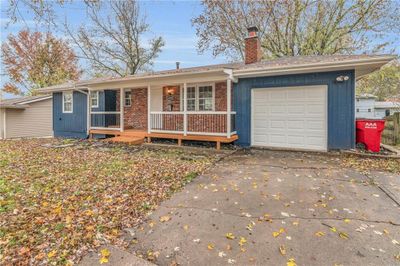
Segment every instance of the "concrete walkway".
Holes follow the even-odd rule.
[[[245,265],[285,265],[290,260],[299,265],[392,265],[400,263],[396,256],[400,255],[400,207],[375,184],[371,184],[372,178],[378,183],[382,182],[386,188],[399,197],[400,176],[384,173],[375,173],[371,176],[366,176],[354,170],[341,168],[337,157],[288,152],[254,151],[250,153],[240,152],[223,160],[205,175],[197,178],[182,191],[161,205],[148,219],[147,224],[134,229],[134,243],[129,251],[152,259],[158,265],[226,265],[230,264]]]

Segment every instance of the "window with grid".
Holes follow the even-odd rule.
[[[213,109],[214,98],[213,87],[212,85],[200,85],[198,86],[191,86],[187,87],[187,111],[212,111]]]
[[[98,97],[99,99],[99,92],[90,92],[90,94],[91,106],[96,108],[97,107],[99,106]]]
[[[125,98],[124,102],[125,100],[125,106],[127,107],[131,106],[131,91],[125,91],[124,100]]]
[[[199,86],[198,89],[198,110],[201,111],[211,111],[213,108],[213,90],[212,86]]]
[[[196,109],[196,87],[187,87],[187,111],[195,111]]]
[[[71,92],[63,92],[62,97],[63,95],[63,113],[72,113],[73,111],[73,93]]]

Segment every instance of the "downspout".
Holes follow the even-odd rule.
[[[75,90],[85,95],[86,95],[87,101],[87,128],[86,132],[88,137],[90,133],[90,126],[91,122],[90,120],[91,116],[90,111],[90,92],[89,87],[80,87],[80,89],[78,89],[77,90],[76,85],[74,85],[74,90]],[[86,92],[81,89],[87,89],[88,91]]]

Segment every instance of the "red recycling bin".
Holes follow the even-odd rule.
[[[386,120],[369,119],[356,119],[356,143],[363,143],[366,147],[367,150],[374,152],[380,152],[381,134],[384,129],[385,121]]]

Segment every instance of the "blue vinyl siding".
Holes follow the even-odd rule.
[[[349,149],[354,147],[355,139],[355,113],[354,109],[355,103],[355,77],[354,70],[345,70],[343,71],[327,72],[290,75],[239,79],[238,83],[234,84],[234,107],[237,113],[236,118],[236,127],[239,138],[237,144],[243,146],[250,146],[251,130],[251,89],[274,87],[303,86],[312,85],[328,85],[328,149]],[[336,77],[342,75],[349,76],[349,80],[342,83],[336,82]]]
[[[62,113],[62,92],[53,93],[53,129],[55,137],[82,138],[87,138],[87,99],[85,94],[74,91],[73,94],[73,113]]]

